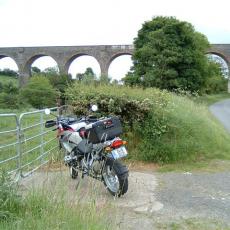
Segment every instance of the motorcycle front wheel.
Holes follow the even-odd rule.
[[[72,166],[69,166],[69,172],[72,179],[77,179],[78,175],[78,172],[76,168]]]
[[[108,190],[113,196],[117,196],[119,197],[124,194],[128,191],[128,170],[126,166],[124,165],[119,161],[111,159],[107,159],[103,170],[103,180],[105,185]]]

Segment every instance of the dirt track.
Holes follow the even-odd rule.
[[[154,229],[164,229],[163,226],[168,223],[172,223],[193,218],[218,221],[222,226],[230,226],[230,172],[214,173],[198,173],[194,174],[188,173],[163,173],[165,174],[146,172],[137,172],[131,171],[129,179],[129,189],[127,194],[120,198],[113,198],[104,187],[103,184],[90,178],[86,177],[84,179],[72,180],[67,171],[60,171],[58,172],[38,172],[27,178],[22,181],[22,187],[26,190],[32,187],[49,188],[53,189],[65,185],[66,191],[66,198],[71,202],[90,202],[93,198],[99,207],[108,203],[114,205],[116,216],[116,225],[117,229],[147,230]]]

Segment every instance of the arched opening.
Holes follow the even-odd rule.
[[[101,72],[100,66],[98,62],[94,57],[84,54],[80,54],[73,56],[68,62],[68,74],[71,75],[72,79],[76,79],[80,80],[84,78],[85,75],[87,75],[87,73],[92,74],[94,78],[99,79]]]
[[[113,83],[113,81],[115,81],[121,84],[122,82],[122,78],[124,78],[126,74],[127,74],[130,69],[132,65],[132,61],[131,56],[130,54],[122,54],[113,58],[111,63],[109,67],[108,73],[109,77]]]
[[[11,58],[6,56],[1,56],[0,54],[0,81],[2,84],[11,82],[15,85],[18,86],[18,67],[15,61]]]
[[[230,93],[230,63],[227,62],[227,60],[224,55],[223,55],[219,53],[212,52],[207,54],[208,59],[213,61],[219,64],[221,73],[223,77],[222,79],[219,78],[220,83],[219,84],[217,88],[219,89],[221,87],[221,91],[225,91],[226,88],[227,90],[227,92]],[[222,85],[222,87],[220,86]]]
[[[40,55],[36,55],[30,60],[31,64],[31,75],[42,74],[50,74],[48,73],[55,74],[59,74],[59,70],[57,62],[51,57],[49,56]]]
[[[221,72],[223,76],[223,77],[228,78],[229,78],[229,72],[230,72],[227,62],[224,57],[219,54],[215,53],[208,53],[207,55],[209,59],[219,64],[221,68]]]

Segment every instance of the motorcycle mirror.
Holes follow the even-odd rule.
[[[46,115],[49,115],[51,113],[50,109],[46,108],[44,111]]]
[[[91,109],[94,113],[95,112],[98,110],[98,106],[96,105],[92,105]]]

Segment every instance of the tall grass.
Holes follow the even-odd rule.
[[[168,127],[166,133],[159,138],[153,139],[151,145],[142,146],[142,150],[139,157],[148,160],[163,159],[163,162],[190,161],[194,161],[208,159],[230,159],[230,135],[225,130],[220,123],[216,121],[214,117],[210,113],[207,106],[194,103],[193,101],[185,97],[182,97],[171,94],[170,104],[168,104],[167,121]],[[146,151],[144,147],[148,147]]]
[[[0,229],[8,230],[16,229],[20,230],[29,229],[37,230],[48,229],[52,230],[55,229],[64,229],[69,230],[73,229],[95,230],[112,229],[111,221],[109,221],[105,211],[101,210],[99,212],[93,200],[86,204],[75,203],[67,202],[64,195],[65,191],[63,183],[56,187],[47,189],[43,188],[35,188],[29,191],[26,195],[24,194],[20,196],[18,194],[18,188],[20,191],[20,188],[11,183],[9,178],[7,178],[3,175],[4,179],[0,181],[0,187],[1,191],[0,196],[1,200],[0,223]]]

